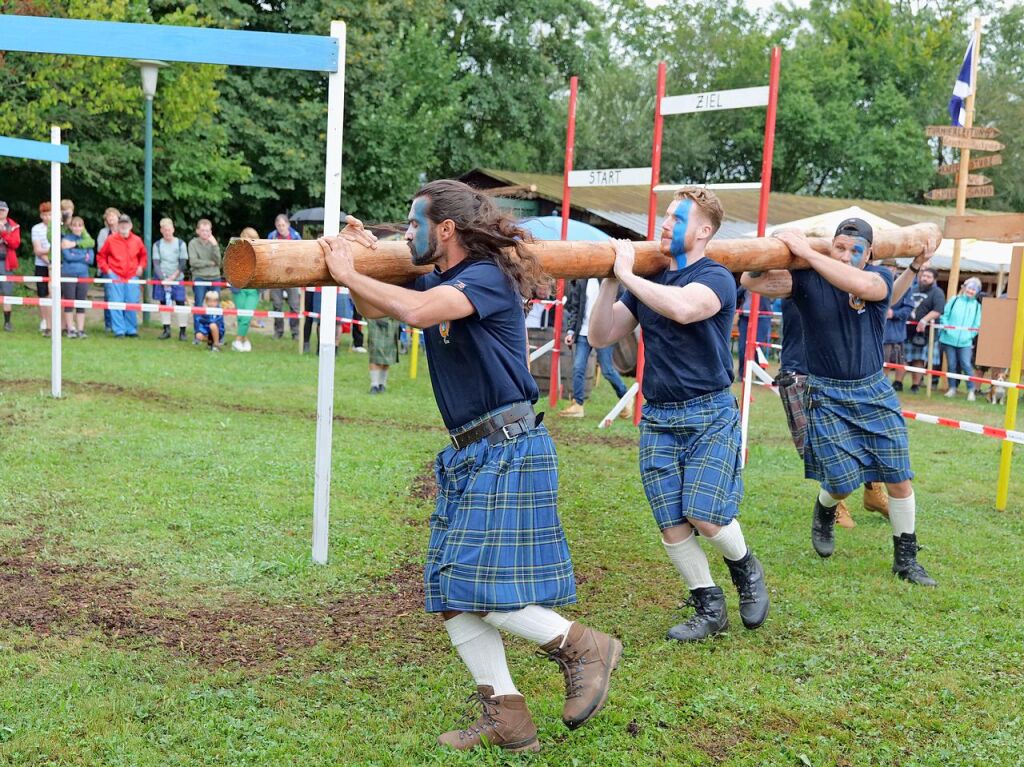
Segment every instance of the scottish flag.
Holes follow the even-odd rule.
[[[953,126],[963,126],[966,119],[965,103],[968,96],[973,92],[972,72],[973,52],[973,39],[969,44],[955,84],[952,97],[949,103],[949,112]]]

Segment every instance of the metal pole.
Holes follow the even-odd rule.
[[[50,243],[50,258],[49,291],[51,303],[50,325],[51,329],[51,393],[54,398],[60,398],[62,394],[62,323],[61,260],[62,256],[61,239],[61,168],[59,162],[51,162],[51,183],[50,202],[51,206]],[[51,145],[61,145],[61,130],[59,126],[51,126]]]
[[[771,182],[780,70],[781,52],[780,47],[772,47],[770,65],[769,102],[767,108],[762,167],[762,174],[757,227],[757,237],[765,237]],[[754,361],[760,312],[760,296],[755,292],[751,292],[750,313],[748,317],[747,336],[744,345],[743,358],[745,371],[747,365]],[[745,407],[749,400],[745,391],[741,400]],[[744,388],[749,385],[745,376],[743,384]]]
[[[1017,307],[1013,338],[1013,343],[1010,369],[1008,373],[1008,382],[1019,383],[1021,379],[1022,361],[1024,354],[1024,291],[1024,269],[1020,269],[1020,289],[1017,296]],[[1007,506],[1010,476],[1012,467],[1013,443],[1005,439],[1002,444],[997,489],[996,510],[1005,511]],[[1015,430],[1019,390],[1015,387],[1008,387],[1004,425],[1005,430]],[[1019,263],[1024,261],[1024,248],[1014,248],[1013,260]]]
[[[152,245],[152,173],[153,151],[153,100],[152,96],[145,96],[145,149],[144,172],[144,207],[143,222],[144,244],[148,252]],[[151,252],[146,264],[145,276],[147,281],[152,280],[153,268],[153,258]],[[142,295],[144,302],[148,302],[152,294],[152,287],[147,283],[143,288]],[[148,326],[149,318],[149,312],[143,312],[143,324]]]
[[[652,143],[652,165],[651,186],[649,194],[647,238],[650,241],[655,239],[658,202],[656,188],[660,182],[660,171],[664,120],[661,110],[661,103],[665,96],[667,69],[667,64],[663,61],[658,64],[656,85],[654,125]],[[637,391],[634,406],[633,422],[635,426],[639,424],[641,418],[643,402],[642,387],[645,358],[645,350],[642,333],[638,337],[636,371]]]
[[[570,80],[570,94],[568,108],[566,143],[564,164],[561,220],[561,240],[567,240],[571,203],[571,190],[569,184],[569,176],[573,167],[576,110],[578,90],[578,76],[573,76]],[[561,383],[560,366],[561,368],[560,352],[564,310],[563,303],[565,286],[563,278],[556,282],[556,299],[553,334],[554,342],[551,353],[551,364],[549,388],[549,404],[553,409],[557,404],[560,395]]]
[[[977,88],[977,75],[980,52],[981,18],[976,16],[974,24],[974,31],[971,82],[971,92],[968,96],[965,103],[965,128],[973,127],[975,101]],[[966,193],[968,184],[970,149],[964,147],[960,152],[960,165],[958,179],[956,209],[957,215],[963,215],[966,207]],[[947,289],[947,300],[950,301],[957,295],[960,270],[961,252],[961,240],[957,238],[954,242],[953,254]]]
[[[324,286],[322,294],[320,324],[320,350],[318,380],[315,475],[312,558],[316,564],[327,564],[332,450],[335,359],[335,332],[337,286]],[[331,25],[331,36],[338,41],[339,51],[338,70],[329,75],[325,184],[325,205],[324,236],[338,235],[341,204],[342,155],[346,36],[346,24],[335,20]]]

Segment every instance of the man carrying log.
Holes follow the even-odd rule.
[[[574,730],[596,714],[606,702],[610,677],[623,648],[617,639],[561,617],[552,607],[576,602],[575,579],[566,540],[557,511],[557,457],[550,436],[533,409],[539,393],[527,366],[524,298],[534,297],[544,278],[537,259],[522,247],[529,235],[498,209],[490,197],[458,181],[442,180],[423,185],[412,202],[406,237],[414,265],[433,265],[433,271],[416,278],[409,289],[381,282],[356,272],[350,242],[376,249],[376,238],[352,217],[339,237],[319,240],[332,278],[347,288],[364,318],[391,317],[423,329],[433,390],[452,443],[434,461],[439,490],[425,566],[426,610],[442,614],[451,640],[478,686],[472,699],[483,708],[481,716],[466,729],[442,733],[438,743],[461,751],[488,744],[514,751],[538,751],[537,731],[524,699],[511,680],[499,628],[540,645],[540,654],[559,664],[566,680],[563,722]]]
[[[686,583],[696,615],[669,630],[668,638],[683,642],[703,640],[728,629],[724,591],[713,582],[707,558],[695,536],[698,531],[723,555],[740,598],[740,618],[749,630],[763,625],[770,607],[762,565],[747,546],[737,518],[742,494],[739,411],[729,387],[734,379],[730,342],[736,303],[735,279],[727,268],[705,256],[705,248],[721,224],[723,211],[717,196],[709,190],[688,187],[677,192],[662,226],[660,248],[672,260],[669,267],[647,279],[634,275],[634,246],[626,241],[616,241],[615,278],[603,281],[589,324],[591,342],[598,347],[610,345],[640,325],[646,349],[642,388],[646,401],[640,426],[640,470],[644,489],[661,532],[666,553]],[[627,289],[622,298],[615,300],[619,281]]]
[[[811,539],[813,548],[824,559],[834,552],[834,530],[837,504],[864,482],[886,482],[889,498],[889,512],[894,548],[893,574],[912,583],[931,587],[937,584],[916,559],[915,506],[906,427],[896,396],[883,371],[883,334],[888,306],[894,293],[894,279],[887,268],[871,265],[873,228],[860,218],[844,220],[835,231],[830,256],[814,251],[801,233],[786,230],[775,235],[795,256],[804,259],[811,268],[743,273],[741,284],[767,297],[792,297],[805,328],[814,328],[814,336],[805,338],[804,350],[808,372],[804,405],[807,418],[804,452],[805,476],[821,484],[812,515]],[[910,279],[901,275],[901,288]]]

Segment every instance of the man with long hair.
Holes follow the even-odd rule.
[[[902,579],[924,587],[937,585],[917,559],[916,509],[906,427],[897,397],[883,370],[883,330],[890,302],[901,298],[914,273],[920,270],[918,260],[896,281],[887,268],[872,264],[873,227],[861,218],[851,218],[839,223],[828,256],[816,252],[801,233],[787,230],[774,235],[785,243],[793,255],[806,261],[810,268],[743,273],[742,285],[770,298],[791,296],[805,328],[814,328],[814,339],[803,345],[808,375],[803,400],[807,419],[804,449],[805,477],[821,483],[812,513],[811,542],[816,554],[825,559],[833,554],[837,504],[864,482],[885,482],[889,497],[888,507],[894,547],[893,573]]]
[[[707,189],[690,187],[679,190],[670,204],[661,231],[660,251],[671,258],[668,268],[646,280],[633,273],[635,250],[629,241],[616,241],[615,278],[603,281],[590,323],[591,342],[597,347],[611,345],[640,325],[646,348],[642,387],[646,401],[640,426],[640,470],[644,489],[658,525],[665,551],[689,589],[694,616],[668,630],[668,638],[685,643],[707,639],[729,628],[723,589],[714,583],[705,553],[696,537],[699,532],[723,557],[739,595],[739,612],[746,629],[762,626],[770,607],[761,563],[748,548],[737,518],[743,493],[738,406],[729,386],[733,383],[731,332],[736,306],[736,282],[729,270],[704,255],[705,248],[720,226],[724,212],[716,195]],[[627,291],[616,301],[619,281]]]
[[[452,442],[435,459],[438,493],[425,566],[426,611],[441,614],[453,644],[478,685],[473,699],[482,707],[482,715],[466,729],[447,732],[439,737],[439,744],[464,751],[487,743],[514,751],[539,751],[536,729],[524,699],[511,680],[499,628],[540,645],[540,654],[559,664],[565,679],[564,723],[574,730],[599,711],[606,701],[610,676],[623,650],[619,640],[562,617],[551,608],[576,601],[575,580],[567,543],[557,511],[557,457],[550,436],[533,409],[539,392],[528,370],[524,299],[536,298],[544,280],[538,261],[522,245],[529,237],[484,194],[458,181],[442,180],[423,185],[412,201],[406,234],[413,264],[435,267],[407,288],[386,284],[356,272],[348,242],[376,247],[376,238],[352,217],[339,237],[320,239],[332,277],[347,288],[365,318],[392,317],[423,330],[434,394]]]

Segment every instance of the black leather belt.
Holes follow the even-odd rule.
[[[517,404],[469,429],[448,435],[456,451],[486,438],[491,445],[516,437],[541,423],[544,414],[536,414],[530,402]]]

